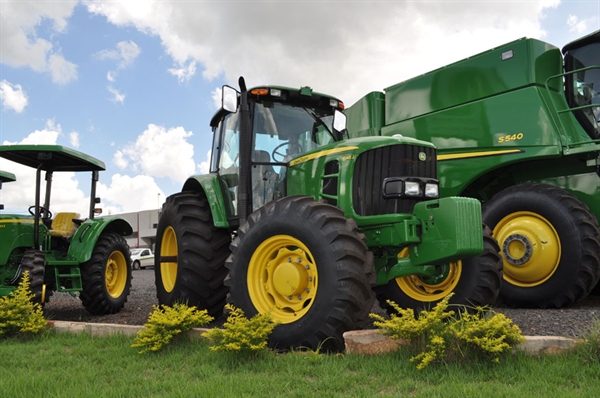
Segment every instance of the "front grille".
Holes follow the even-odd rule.
[[[382,185],[385,178],[392,177],[416,177],[437,178],[436,159],[436,152],[434,148],[402,144],[373,149],[359,155],[355,166],[353,180],[353,204],[355,212],[359,215],[364,216],[398,213],[411,213],[414,206],[421,199],[384,199],[382,192]],[[419,153],[425,153],[426,160],[419,160]]]

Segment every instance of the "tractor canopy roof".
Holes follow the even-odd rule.
[[[14,174],[12,173],[0,170],[0,186],[2,182],[3,183],[16,181],[16,178]]]
[[[69,148],[57,145],[5,145],[0,147],[0,157],[7,159],[14,162],[34,168],[39,168],[45,171],[70,171],[74,172],[87,171],[101,171],[105,170],[105,163],[93,157]]]

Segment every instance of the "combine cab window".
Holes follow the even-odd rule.
[[[572,74],[568,74],[566,80],[566,88],[569,104],[571,108],[584,107],[574,111],[575,116],[582,126],[592,138],[600,138],[600,43],[596,42],[568,51],[565,57],[565,66],[567,71],[578,71]]]

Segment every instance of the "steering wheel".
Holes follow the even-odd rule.
[[[40,214],[46,213],[47,215],[47,217],[42,217],[40,218],[46,219],[50,219],[52,218],[52,214],[49,210],[42,206],[38,206],[38,210],[40,211]],[[33,216],[35,216],[35,212],[33,211],[36,207],[37,206],[33,205],[28,208],[28,212]]]
[[[303,149],[300,144],[292,144],[288,141],[287,141],[276,146],[273,150],[271,155],[274,161],[277,162],[282,163],[286,162],[285,158],[289,155],[294,156],[287,153],[283,153],[279,151],[282,148],[286,146],[291,146],[289,145],[297,146],[299,150],[298,153],[302,153]],[[277,157],[275,156],[281,157],[281,160],[277,159]]]

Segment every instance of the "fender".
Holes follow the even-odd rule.
[[[77,230],[73,237],[69,248],[68,255],[68,259],[74,259],[80,264],[85,262],[90,259],[95,246],[101,234],[105,232],[115,232],[123,236],[127,236],[133,234],[133,229],[127,220],[116,216],[105,217],[86,220]]]
[[[193,191],[201,193],[207,198],[211,211],[214,225],[219,228],[229,228],[230,224],[227,218],[227,207],[222,194],[222,186],[217,174],[209,174],[191,176],[185,183],[181,191]]]

